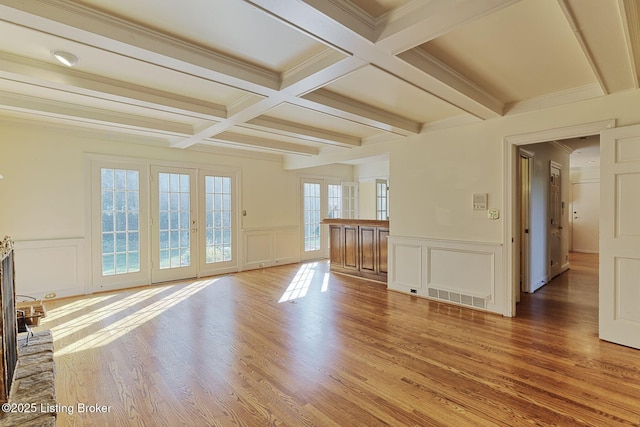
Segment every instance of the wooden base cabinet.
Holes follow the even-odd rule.
[[[333,271],[356,275],[383,282],[387,282],[387,241],[389,233],[387,221],[347,220],[330,219],[323,222],[329,224],[330,236],[330,266]]]

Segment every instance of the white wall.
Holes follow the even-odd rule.
[[[571,244],[570,250],[578,252],[595,253],[599,253],[599,226],[600,208],[599,204],[600,186],[600,167],[598,166],[571,168],[571,203],[569,217],[571,222],[570,233]],[[579,219],[574,220],[573,212],[578,210]],[[581,200],[576,200],[576,192],[583,197],[578,196]]]
[[[510,201],[504,198],[506,183],[504,174],[507,169],[507,137],[613,119],[618,127],[640,123],[640,89],[571,104],[471,124],[461,127],[430,132],[411,137],[401,144],[386,146],[390,151],[390,178],[392,182],[390,232],[396,238],[418,238],[423,245],[433,240],[468,243],[468,251],[473,252],[473,244],[499,244],[504,248],[503,252],[509,256],[507,245],[511,245],[512,233],[505,225],[505,215],[496,221],[489,220],[484,211],[473,211],[471,203],[473,192],[489,193],[489,207],[498,209],[504,214]],[[505,296],[511,293],[510,259],[501,266],[501,274],[505,275],[504,285],[495,288],[498,295],[491,295],[492,300],[502,301],[510,307],[511,303]],[[414,271],[423,271],[422,278],[427,277],[426,271],[431,267],[422,257],[422,265],[413,266]],[[390,275],[394,275],[398,266],[390,265]],[[417,285],[424,287],[425,283],[405,283],[406,286]],[[510,310],[497,311],[511,316]]]
[[[54,291],[60,296],[84,293],[91,289],[86,283],[91,277],[90,247],[86,243],[89,227],[86,223],[86,213],[90,206],[88,199],[88,156],[100,155],[139,159],[144,162],[161,165],[208,166],[230,168],[240,171],[240,209],[248,212],[241,220],[242,233],[269,233],[269,253],[262,253],[260,248],[241,248],[240,255],[250,254],[266,264],[284,260],[291,262],[300,259],[299,225],[300,175],[309,175],[345,181],[353,181],[353,167],[346,165],[325,166],[295,171],[284,171],[280,158],[270,156],[268,160],[198,151],[173,149],[147,141],[125,141],[116,135],[92,133],[52,126],[48,127],[31,124],[0,122],[1,143],[0,172],[4,177],[0,182],[0,234],[9,235],[17,242],[16,259],[20,259],[21,251],[25,252],[20,268],[16,275],[18,293],[23,288],[36,297]],[[74,265],[60,265],[60,272],[51,275],[55,283],[48,282],[35,274],[40,266],[32,264],[45,256],[67,260],[72,253],[77,255]],[[250,260],[243,260],[238,269],[255,267]],[[240,235],[240,246],[253,241]],[[78,272],[78,266],[86,267]]]

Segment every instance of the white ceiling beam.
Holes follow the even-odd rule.
[[[211,138],[236,126],[261,115],[267,111],[283,102],[283,97],[272,96],[263,99],[238,111],[234,114],[227,117],[227,119],[215,124],[203,128],[186,138],[182,139],[178,139],[171,141],[171,146],[175,148],[187,148],[203,140]]]
[[[558,0],[558,3],[574,34],[581,48],[586,59],[589,64],[598,83],[604,94],[608,94],[609,92],[595,59],[590,51],[585,39],[571,9],[570,4],[565,0]]]
[[[364,124],[386,131],[404,135],[420,133],[421,123],[416,122],[390,112],[373,107],[351,99],[325,89],[319,89],[304,96],[303,98],[320,104],[338,112],[347,112],[356,117],[369,119]]]
[[[558,0],[559,5],[567,20],[597,81],[605,94],[614,93],[638,85],[636,66],[636,61],[630,53],[634,44],[638,47],[638,41],[633,39],[633,34],[638,37],[638,11],[637,2],[618,2],[617,4],[609,2],[587,2],[576,0]]]
[[[224,132],[217,135],[213,138],[210,138],[206,141],[216,141],[224,144],[249,146],[269,149],[271,151],[276,151],[284,153],[309,156],[319,154],[319,149],[314,147],[290,143],[253,136],[229,132]]]
[[[112,101],[174,113],[207,120],[218,120],[226,117],[227,113],[225,106],[139,86],[53,65],[5,53],[0,53],[0,78],[18,82],[46,87],[56,90]]]
[[[640,85],[640,6],[637,0],[618,0],[622,17],[622,21],[627,48],[629,61],[631,63],[635,86],[636,90]]]
[[[466,23],[487,15],[521,0],[433,0],[428,2],[414,1],[383,16],[377,22],[377,29],[376,46],[394,55],[405,51],[432,40],[453,30]]]
[[[451,77],[445,82],[435,76],[429,75],[416,77],[416,68],[388,52],[393,49],[386,45],[384,49],[340,23],[340,19],[327,16],[320,11],[301,1],[293,0],[280,0],[276,2],[269,0],[244,0],[252,3],[285,22],[290,24],[304,32],[313,34],[327,43],[348,52],[366,62],[374,65],[405,81],[409,82],[473,115],[485,119],[498,117],[502,115],[504,108],[503,104],[495,105],[495,99],[480,96],[477,90],[472,93],[461,91],[470,86],[467,80],[453,83],[458,77]],[[473,7],[474,0],[456,0],[467,7]]]
[[[32,114],[54,118],[89,123],[141,130],[168,136],[182,136],[190,134],[193,130],[191,126],[162,120],[139,117],[128,114],[122,114],[91,107],[83,106],[61,102],[55,102],[22,95],[6,93],[0,93],[0,108],[6,110]]]
[[[361,145],[360,138],[329,131],[322,129],[291,122],[275,118],[267,117],[258,117],[247,122],[245,126],[269,132],[293,137],[325,144],[346,147],[356,147]]]
[[[363,61],[352,57],[348,57],[315,73],[309,74],[297,81],[291,82],[279,92],[275,92],[258,102],[241,109],[237,109],[224,120],[207,128],[200,130],[195,134],[184,140],[171,142],[172,147],[181,148],[186,148],[196,143],[201,139],[211,138],[215,135],[228,130],[237,125],[244,123],[261,116],[274,107],[283,103],[300,104],[299,96],[320,87],[326,83],[366,65]],[[341,140],[332,143],[342,144]]]
[[[504,103],[464,76],[421,49],[417,48],[399,54],[398,57],[415,68],[414,72],[405,71],[406,74],[416,86],[432,92],[437,85],[442,85],[441,91],[452,89],[445,100],[474,115],[485,119],[504,115],[505,108]]]

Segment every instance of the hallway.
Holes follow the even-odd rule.
[[[517,307],[517,318],[523,321],[533,322],[537,329],[559,330],[574,340],[591,340],[598,337],[598,254],[582,253],[569,253],[570,270],[560,275],[534,293],[530,294],[523,293]]]

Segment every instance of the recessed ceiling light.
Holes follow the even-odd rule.
[[[65,65],[69,67],[73,66],[77,63],[79,59],[74,55],[70,53],[63,51],[52,51],[51,53],[56,60]]]

